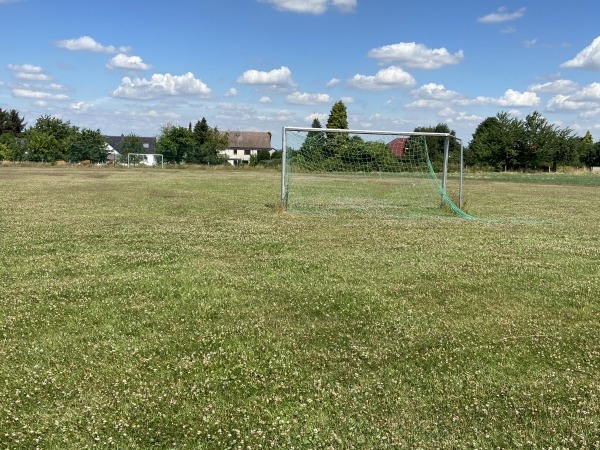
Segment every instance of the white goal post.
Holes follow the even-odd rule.
[[[366,207],[371,203],[378,203],[385,208],[393,208],[393,202],[398,200],[397,194],[370,198],[367,194],[354,195],[349,189],[358,183],[357,175],[362,174],[381,183],[386,180],[403,178],[405,185],[416,186],[414,181],[419,175],[422,184],[429,183],[428,196],[432,192],[437,192],[437,206],[446,205],[459,215],[463,214],[463,142],[450,133],[388,131],[291,127],[282,127],[282,137],[281,205],[285,209],[295,209],[294,201],[298,200],[297,188],[304,189],[303,195],[308,189],[309,177],[319,182],[328,176],[330,180],[335,175],[337,184],[324,184],[318,193],[318,187],[312,187],[312,195],[319,197],[316,203],[354,209]],[[458,170],[458,186],[453,185],[452,190],[456,197],[452,201],[447,193],[451,144],[452,146],[453,170]],[[439,176],[435,173],[428,149],[427,140],[436,146],[435,163]],[[339,191],[343,200],[334,200],[325,193],[330,191]],[[402,190],[398,181],[391,189]],[[414,188],[411,195],[419,196]],[[400,148],[395,148],[395,144],[400,144]]]
[[[164,159],[162,154],[148,153],[127,153],[127,167],[143,165],[144,166],[153,167],[160,164],[161,168],[164,168]]]

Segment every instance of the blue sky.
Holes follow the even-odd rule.
[[[105,134],[159,135],[163,124],[187,125],[203,118],[221,130],[272,131],[274,148],[281,145],[281,126],[308,126],[316,116],[324,126],[332,105],[340,99],[347,105],[350,128],[405,131],[446,122],[467,144],[479,122],[504,110],[521,119],[533,111],[539,111],[552,123],[581,135],[589,130],[597,142],[600,138],[600,3],[593,1],[546,2],[534,1],[491,1],[307,0],[120,0],[0,0],[0,109],[17,109],[31,126],[42,115],[55,116],[81,127],[101,130]]]

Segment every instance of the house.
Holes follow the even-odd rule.
[[[404,156],[408,139],[404,137],[400,137],[391,141],[388,145],[393,155],[399,158],[403,157]]]
[[[118,136],[103,136],[104,140],[106,141],[106,145],[109,152],[108,158],[107,158],[109,162],[115,162],[122,153],[122,145],[124,140],[127,136],[122,135]],[[139,153],[152,154],[156,153],[156,137],[139,137],[142,141],[142,145],[143,149]]]
[[[228,162],[233,165],[244,164],[248,164],[252,156],[256,156],[259,150],[265,149],[272,153],[271,140],[271,133],[267,132],[241,131],[227,131],[228,141],[228,147],[219,153],[226,157]]]

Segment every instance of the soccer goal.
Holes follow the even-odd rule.
[[[295,212],[344,212],[376,214],[399,217],[447,214],[453,213],[466,218],[472,218],[462,210],[463,196],[463,143],[451,134],[443,133],[377,131],[284,127],[282,134],[283,146],[281,188],[281,203],[283,208]]]
[[[161,168],[164,168],[163,156],[162,154],[146,153],[127,153],[127,167],[143,166],[150,167],[154,167],[160,165]]]

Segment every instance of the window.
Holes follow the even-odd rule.
[[[234,149],[233,151],[233,155],[237,155],[237,149]]]
[[[251,151],[249,150],[244,150],[244,155],[250,155],[251,153]]]

